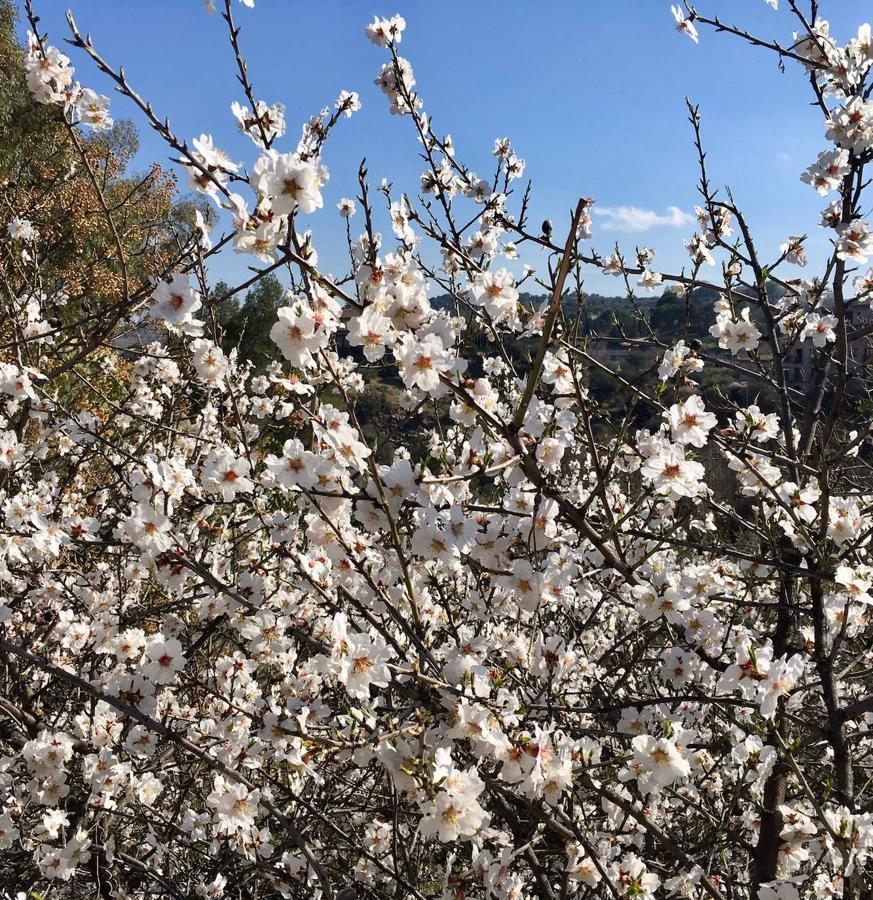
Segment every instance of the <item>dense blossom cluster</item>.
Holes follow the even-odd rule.
[[[529,225],[514,188],[526,167],[505,137],[494,142],[494,175],[481,179],[433,129],[408,61],[396,54],[407,22],[376,17],[365,34],[386,56],[378,81],[392,113],[409,118],[426,162],[417,200],[384,184],[386,240],[362,170],[360,195],[337,206],[348,227],[351,271],[341,280],[322,273],[306,216],[324,205],[325,145],[335,126],[361,106],[350,91],[305,124],[296,149],[284,148],[285,108],[253,97],[228,1],[225,11],[248,102],[230,110],[254,147],[251,162],[234,161],[206,134],[184,144],[141,102],[141,111],[181,158],[192,189],[225,212],[233,230],[213,247],[202,214],[181,257],[118,322],[145,337],[46,364],[64,344],[54,321],[65,295],[38,293],[40,211],[16,210],[4,225],[3,251],[27,277],[7,291],[0,430],[0,645],[4,660],[0,716],[0,841],[2,886],[62,898],[230,897],[653,898],[863,898],[873,889],[870,751],[873,576],[868,375],[852,356],[868,334],[857,316],[873,303],[873,239],[861,199],[873,150],[870,25],[841,47],[822,18],[801,22],[789,47],[753,39],[807,69],[830,144],[800,177],[831,204],[821,218],[834,246],[823,277],[800,280],[783,273],[806,262],[803,237],[789,236],[775,261],[760,260],[740,210],[703,188],[698,231],[688,239],[689,269],[675,275],[655,270],[653,250],[590,252],[592,200],[580,201],[560,243]],[[655,388],[628,383],[565,323],[562,299],[578,299],[586,265],[696,300],[695,288],[713,289],[712,354],[693,341],[649,339]],[[220,342],[204,261],[228,243],[263,274],[284,265],[290,286],[271,330],[273,362],[260,374]],[[69,58],[37,36],[33,20],[26,75],[36,102],[56,105],[71,126],[108,127],[108,101],[74,82]],[[397,380],[400,412],[421,441],[396,441],[387,455],[361,424],[359,401],[377,377]],[[700,380],[714,366],[745,373],[761,390],[745,404],[705,401]],[[68,404],[64,380],[97,357],[117,390],[86,406]],[[608,415],[588,392],[591,371],[606,372],[649,417]],[[546,299],[528,300],[516,262],[523,246],[539,248]],[[808,393],[786,383],[785,362],[798,351],[815,359]],[[74,28],[73,40],[134,103],[139,96]],[[724,24],[676,5],[676,27],[698,42],[698,27]]]
[[[101,131],[112,127],[113,121],[108,113],[110,100],[73,80],[75,70],[67,56],[54,47],[43,48],[34,34],[29,33],[26,63],[27,83],[35,99],[41,104],[62,104],[72,118],[96,131]]]

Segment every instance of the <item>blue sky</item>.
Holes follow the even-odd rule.
[[[415,194],[422,163],[410,120],[389,115],[385,98],[373,83],[387,54],[367,41],[362,28],[375,15],[404,14],[408,24],[400,51],[413,63],[418,87],[438,134],[452,133],[459,158],[483,173],[491,170],[494,138],[509,135],[534,184],[532,223],[550,216],[558,226],[580,195],[597,198],[597,208],[638,207],[664,216],[671,205],[693,213],[697,174],[684,97],[700,105],[711,180],[717,186],[729,185],[752,225],[763,256],[771,255],[790,233],[809,233],[811,265],[792,274],[814,274],[812,263],[827,251],[817,214],[826,203],[798,177],[825,144],[820,112],[811,107],[805,73],[789,62],[781,74],[774,55],[702,28],[699,47],[674,31],[669,0],[438,0],[394,0],[385,7],[344,0],[257,0],[254,10],[235,4],[241,42],[258,99],[285,103],[288,131],[276,149],[294,150],[303,120],[333,102],[341,89],[358,90],[364,107],[351,120],[342,122],[323,156],[331,173],[323,209],[308,217],[324,269],[345,272],[344,233],[333,206],[341,196],[355,196],[358,163],[366,156],[373,184],[388,176],[398,188]],[[65,11],[71,4],[81,32],[90,32],[98,50],[113,65],[123,64],[130,82],[181,135],[188,138],[207,132],[236,159],[253,163],[256,149],[238,132],[229,108],[232,99],[242,100],[222,18],[207,14],[198,0],[34,0],[50,42],[59,45],[66,34]],[[630,253],[636,244],[656,247],[654,268],[675,272],[688,263],[682,243],[694,228],[659,225],[641,233],[607,227],[610,216],[595,218],[594,247],[607,252],[616,241]],[[763,0],[699,0],[697,8],[786,44],[794,23],[785,9],[775,13]],[[115,118],[130,117],[142,127],[141,163],[167,160],[166,147],[143,124],[136,111],[80,53],[71,54],[81,82],[111,96]],[[873,16],[869,0],[831,0],[820,5],[841,43]],[[249,258],[228,254],[211,266],[215,277],[244,279]],[[585,277],[588,291],[618,293],[618,281],[592,272]]]

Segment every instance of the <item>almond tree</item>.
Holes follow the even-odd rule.
[[[825,127],[825,150],[800,177],[828,203],[821,217],[833,249],[818,276],[798,280],[806,236],[789,234],[776,259],[762,256],[733,192],[712,187],[701,111],[689,104],[701,201],[683,272],[659,272],[650,248],[595,250],[590,199],[579,199],[564,221],[531,226],[524,163],[506,137],[495,140],[491,175],[479,177],[431,121],[402,46],[404,18],[375,19],[365,32],[383,58],[378,80],[392,113],[407,119],[425,166],[417,192],[358,173],[359,194],[338,204],[351,258],[346,277],[322,271],[306,215],[322,206],[331,145],[361,101],[349,91],[304,124],[296,150],[289,147],[282,103],[259,98],[248,76],[236,3],[221,4],[240,92],[231,110],[254,145],[250,161],[233,161],[207,133],[185,141],[70,19],[69,52],[87,55],[166,144],[196,190],[233,224],[218,238],[199,215],[162,279],[148,280],[132,269],[112,204],[101,204],[103,223],[119,240],[103,262],[118,278],[91,325],[58,314],[65,292],[41,289],[45,255],[40,211],[9,209],[3,242],[2,511],[0,882],[10,897],[400,898],[857,898],[873,893],[871,792],[871,462],[869,338],[873,244],[863,196],[873,149],[871,26],[841,46],[815,2],[779,12],[786,40],[762,38],[687,5],[672,8],[678,30],[697,42],[703,29],[744,41],[807,80]],[[108,121],[108,99],[76,83],[70,58],[44,35],[28,1],[27,80],[35,102],[49,107],[74,144]],[[277,272],[289,289],[270,332],[272,363],[260,374],[222,342],[217,306]],[[636,307],[635,335],[586,326],[585,274],[595,269],[615,275]],[[374,433],[361,418],[370,389],[398,384],[397,434]],[[232,248],[253,270],[239,285],[213,292],[206,273],[212,256]],[[662,286],[685,304],[667,339],[636,294]],[[614,344],[647,370],[633,379],[603,351]],[[755,402],[739,403],[711,374],[738,379]],[[708,336],[692,336],[693,318],[715,297]],[[613,397],[597,400],[592,385],[606,377]],[[529,254],[541,264],[518,275],[517,257]]]

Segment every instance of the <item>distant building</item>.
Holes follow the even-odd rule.
[[[587,335],[580,337],[580,343],[586,342],[586,352],[599,362],[613,369],[627,369],[632,363],[634,368],[655,362],[661,352],[638,342],[612,337],[600,337]],[[791,349],[783,362],[786,384],[795,390],[804,391],[813,385],[816,377],[816,365],[821,363],[822,357],[820,349],[807,340]],[[850,342],[847,368],[850,374],[865,366],[873,365],[873,335],[862,334]],[[847,314],[847,327],[850,333],[873,326],[873,313],[866,309],[850,309]],[[752,369],[747,360],[733,358],[729,352],[707,343],[702,350],[706,355],[736,362],[743,368]],[[772,359],[769,343],[763,339],[757,350],[758,359],[768,367]],[[759,383],[758,378],[733,370],[734,380],[739,383]],[[851,378],[848,385],[851,391],[852,382]]]
[[[821,353],[809,340],[791,350],[785,361],[786,382],[789,386],[803,391],[814,383],[816,376],[816,361],[821,361]],[[862,335],[849,343],[847,365],[849,374],[873,362],[873,348],[870,335]],[[873,316],[869,309],[855,309],[847,311],[846,321],[849,334],[873,325]],[[852,382],[850,378],[850,390]]]

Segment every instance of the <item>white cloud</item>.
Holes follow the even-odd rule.
[[[607,218],[602,229],[607,230],[633,232],[638,233],[647,231],[656,227],[681,227],[691,224],[696,221],[695,217],[675,206],[668,206],[666,215],[661,215],[654,211],[632,206],[610,207],[601,207],[593,206],[593,214]]]

